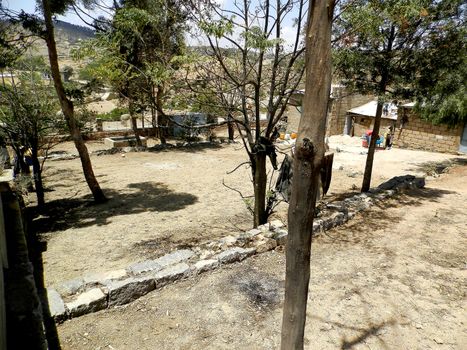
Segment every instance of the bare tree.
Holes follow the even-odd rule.
[[[331,83],[331,32],[333,13],[335,4],[333,0],[311,0],[309,7],[308,25],[306,35],[306,74],[304,109],[300,122],[297,142],[294,157],[292,191],[288,215],[288,240],[286,248],[286,266],[285,299],[283,313],[281,350],[297,349],[303,349],[303,343],[310,272],[310,262],[313,221],[320,174],[322,169],[325,150],[324,140],[328,101]]]
[[[273,167],[277,169],[274,141],[277,134],[276,125],[284,115],[289,99],[301,82],[304,73],[303,56],[304,50],[301,33],[306,13],[306,0],[271,1],[263,0],[255,3],[235,0],[231,9],[222,9],[212,2],[206,5],[192,4],[195,10],[194,19],[205,34],[208,46],[205,55],[209,56],[214,64],[209,68],[211,73],[223,81],[220,93],[224,99],[235,95],[239,104],[220,103],[226,107],[226,114],[236,125],[250,161],[254,191],[254,226],[264,224],[272,210],[270,201],[268,201],[266,188],[268,179],[266,161],[269,156]],[[285,22],[296,16],[292,43],[287,44],[284,37]]]

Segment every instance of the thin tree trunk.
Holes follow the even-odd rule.
[[[137,117],[135,114],[134,105],[130,100],[129,106],[129,110],[131,123],[133,132],[135,136],[137,146],[140,147],[142,146],[141,140],[139,134],[137,126]]]
[[[228,118],[228,124],[227,122],[228,132],[228,137],[229,141],[234,141],[234,125],[232,116],[229,114],[227,118]]]
[[[369,191],[371,183],[372,171],[373,167],[374,155],[376,147],[376,142],[378,138],[383,107],[384,103],[382,100],[378,100],[374,125],[368,151],[365,168],[361,191],[361,192],[365,192]]]
[[[41,208],[44,206],[45,202],[44,191],[41,173],[41,169],[39,159],[38,161],[37,150],[32,149],[32,157],[33,174],[37,200],[38,202],[38,207]]]
[[[266,187],[267,183],[266,162],[266,152],[258,152],[255,156],[254,169],[254,199],[255,197],[254,206],[254,228],[267,222],[266,210],[265,206],[266,198]]]
[[[320,173],[325,151],[325,146],[324,142],[327,110],[331,81],[331,26],[334,4],[333,0],[322,1],[314,0],[310,2],[306,43],[307,47],[306,56],[306,68],[307,72],[305,86],[304,110],[300,122],[298,136],[294,158],[292,190],[288,214],[288,239],[286,249],[286,265],[285,298],[283,312],[281,350],[290,350],[303,349],[303,343],[310,273],[310,262],[313,220]]]
[[[97,180],[94,174],[91,162],[87,148],[84,142],[78,125],[74,115],[73,103],[67,98],[61,78],[59,69],[57,52],[54,34],[54,30],[52,20],[52,15],[49,0],[42,0],[44,18],[46,29],[46,43],[48,48],[48,52],[52,76],[54,84],[60,103],[62,110],[76,148],[79,154],[85,178],[96,202],[102,202],[106,200],[105,196],[99,185]]]
[[[166,140],[164,128],[166,120],[165,119],[163,113],[158,112],[157,116],[157,120],[159,137],[161,144],[166,144],[167,142]],[[158,110],[162,110],[162,96],[163,90],[162,86],[158,86],[156,96],[156,102],[157,108]]]

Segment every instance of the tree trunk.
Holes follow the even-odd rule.
[[[135,136],[137,146],[140,147],[142,146],[141,140],[139,134],[137,126],[137,117],[135,114],[134,105],[130,100],[129,106],[130,118],[133,132]]]
[[[228,121],[227,125],[228,129],[228,137],[229,141],[234,141],[234,124],[232,120],[233,119],[231,115],[228,115]]]
[[[61,78],[59,69],[57,52],[54,34],[54,30],[52,20],[52,15],[49,0],[42,0],[44,18],[46,29],[46,42],[48,50],[51,72],[55,87],[60,103],[62,110],[76,148],[79,154],[85,178],[96,202],[102,202],[106,200],[106,198],[98,183],[93,171],[91,162],[87,148],[84,142],[78,125],[74,115],[73,103],[67,98]]]
[[[37,148],[35,151],[33,148],[32,153],[32,160],[33,172],[34,182],[38,204],[37,204],[39,208],[43,207],[45,203],[44,191],[41,173],[41,169],[37,154]]]
[[[380,125],[383,107],[384,103],[382,100],[378,100],[374,125],[368,151],[365,168],[363,180],[361,190],[361,192],[365,192],[369,191],[371,183],[372,172],[374,157],[376,146],[376,142],[379,135]]]
[[[258,152],[253,156],[255,157],[254,168],[254,228],[267,222],[266,210],[265,206],[266,198],[266,187],[267,183],[266,162],[266,152]]]
[[[294,163],[291,199],[289,203],[288,220],[288,239],[286,249],[286,265],[285,298],[283,312],[281,350],[303,349],[303,343],[310,272],[310,262],[313,220],[320,172],[325,151],[324,139],[325,135],[327,108],[331,82],[331,24],[333,13],[334,1],[330,0],[324,1],[310,1],[307,33],[306,70],[304,109],[300,122],[294,157]]]
[[[164,116],[163,113],[158,112],[157,115],[157,120],[159,137],[162,145],[167,143],[165,135],[165,132],[164,125],[166,121]],[[162,109],[162,96],[163,90],[162,86],[158,86],[156,96],[156,100],[157,110],[161,111]]]

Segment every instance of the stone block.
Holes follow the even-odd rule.
[[[81,278],[77,278],[72,280],[66,281],[60,284],[55,286],[55,289],[63,296],[70,296],[75,294],[79,292],[84,289],[84,280]]]
[[[288,232],[284,230],[279,230],[281,231],[277,233],[275,237],[274,237],[277,243],[277,245],[286,245],[288,234]]]
[[[50,313],[52,317],[56,320],[63,320],[66,316],[66,311],[64,302],[60,295],[56,290],[51,288],[47,288],[47,295]]]
[[[163,256],[155,260],[156,263],[163,268],[172,265],[185,261],[194,256],[196,254],[192,251],[187,249],[182,249],[184,250],[178,250],[171,253]]]
[[[237,238],[232,236],[227,236],[222,238],[218,241],[222,244],[220,245],[230,246],[234,245],[237,241]]]
[[[249,256],[254,254],[257,250],[254,248],[250,248],[246,249],[238,247],[233,248],[225,251],[221,253],[217,256],[218,261],[223,264],[230,263],[243,260],[244,259]]]
[[[277,246],[277,243],[275,239],[265,237],[262,239],[258,240],[254,242],[254,245],[256,249],[256,253],[258,253],[258,254],[266,252],[273,249]]]
[[[219,262],[218,260],[210,259],[208,260],[201,260],[197,262],[194,266],[195,266],[197,272],[200,273],[212,270],[218,267],[219,266]]]
[[[313,228],[312,229],[313,234],[317,234],[317,233],[321,232],[323,224],[323,220],[319,219],[320,220],[314,220],[313,224]]]
[[[69,314],[73,317],[79,316],[85,314],[98,311],[107,308],[107,298],[100,288],[94,288],[90,290],[83,293],[79,294],[75,300],[66,304],[66,308],[69,310]]]
[[[159,288],[169,283],[182,278],[188,276],[191,270],[189,266],[185,263],[181,263],[174,265],[170,266],[156,273],[154,276],[156,288]]]
[[[245,232],[244,234],[245,236],[250,238],[254,237],[262,232],[261,230],[255,228]]]
[[[128,278],[124,280],[116,281],[109,281],[106,285],[108,292],[108,306],[122,305],[130,302],[146,294],[155,289],[155,284],[154,277],[152,274],[151,276],[135,277]]]
[[[97,285],[95,284],[105,285],[106,281],[113,280],[118,280],[127,277],[127,271],[124,269],[119,269],[121,270],[116,270],[104,272],[100,273],[88,274],[83,277],[84,283],[86,285]]]
[[[262,232],[266,232],[270,230],[271,228],[270,229],[270,225],[269,223],[265,223],[267,224],[260,225],[256,228]]]
[[[163,267],[156,261],[158,260],[148,260],[141,262],[132,264],[127,268],[128,272],[134,275],[138,275],[147,272],[154,271],[158,271],[162,269]]]
[[[270,222],[270,226],[272,230],[275,230],[283,228],[285,226],[283,222],[279,220],[274,220]]]

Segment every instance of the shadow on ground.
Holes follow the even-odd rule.
[[[455,158],[442,161],[433,161],[416,164],[411,168],[405,170],[409,171],[419,171],[431,176],[438,175],[444,172],[449,168],[455,166],[467,166],[467,157],[459,157]]]
[[[178,193],[168,188],[166,184],[155,182],[141,182],[127,185],[128,191],[117,191],[110,189],[103,189],[109,199],[106,203],[100,204],[96,204],[92,201],[92,197],[88,195],[78,198],[70,198],[51,201],[47,203],[39,215],[32,213],[36,218],[32,222],[38,233],[51,232],[73,228],[78,228],[99,225],[106,225],[110,223],[109,219],[115,216],[124,215],[129,215],[149,211],[155,212],[174,211],[180,210],[197,202],[198,198],[190,193]]]

